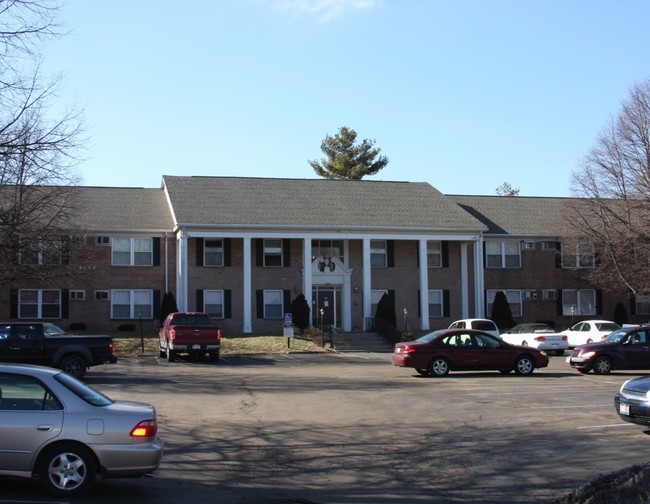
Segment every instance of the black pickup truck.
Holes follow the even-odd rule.
[[[77,378],[83,377],[89,367],[106,363],[113,363],[118,360],[113,354],[113,341],[111,336],[66,335],[68,334],[51,336],[44,333],[44,327],[42,323],[12,322],[0,322],[0,361],[5,362],[34,364],[46,366],[56,367]]]

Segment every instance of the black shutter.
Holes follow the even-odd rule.
[[[161,245],[161,241],[160,237],[155,237],[152,239],[153,245],[153,256],[152,258],[153,266],[160,266],[160,261],[161,255],[160,251]]]
[[[263,239],[259,238],[255,239],[256,253],[256,266],[259,267],[263,267],[264,265],[264,244]]]
[[[557,292],[556,313],[559,316],[563,315],[563,299],[562,292],[564,292],[560,289],[558,289]]]
[[[447,241],[442,241],[441,243],[442,263],[442,267],[444,268],[448,268],[449,266],[449,242]]]
[[[231,266],[231,256],[232,242],[231,238],[225,238],[223,241],[223,258],[224,266],[227,267]]]
[[[61,292],[61,318],[64,319],[68,319],[69,317],[69,290],[64,288]]]
[[[200,289],[196,289],[196,301],[195,310],[201,312],[205,311],[204,306],[204,290]]]
[[[450,291],[445,289],[444,291],[443,289],[443,317],[449,317],[450,315]]]
[[[387,243],[387,267],[391,268],[395,266],[395,250],[394,252],[395,245],[394,240],[389,240],[385,243]]]
[[[556,264],[556,268],[561,268],[562,266],[561,242],[556,242],[555,245],[556,249],[555,258]]]
[[[602,315],[603,311],[603,307],[602,305],[603,301],[602,290],[597,288],[596,293],[596,315]]]
[[[200,266],[199,267],[204,265],[203,259],[204,255],[204,239],[202,238],[197,238],[195,239],[196,245],[196,266]]]
[[[284,317],[284,313],[285,313],[290,309],[291,303],[291,290],[284,290],[283,292],[284,296],[283,303],[283,319]]]
[[[395,290],[388,290],[388,298],[393,308],[396,309],[395,300]]]
[[[256,312],[257,318],[260,319],[264,318],[264,291],[262,290],[257,290],[256,293]]]
[[[282,242],[283,263],[283,267],[290,267],[291,263],[291,240],[289,239],[283,239]]]
[[[16,289],[11,289],[10,294],[10,318],[13,319],[17,319],[18,317],[18,290]]]
[[[416,242],[416,267],[420,268],[419,267],[420,265],[420,247],[419,242]]]
[[[225,319],[228,319],[232,318],[232,294],[231,290],[227,289],[229,290],[224,290],[224,313],[223,315]]]
[[[154,320],[158,320],[160,319],[161,311],[161,291],[159,290],[154,290],[153,293],[153,318]]]

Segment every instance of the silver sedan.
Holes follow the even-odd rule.
[[[142,403],[114,401],[103,394],[59,370],[45,367],[0,363],[0,475],[30,478],[37,474],[42,486],[51,494],[61,496],[75,496],[88,492],[97,477],[115,477],[140,476],[153,472],[160,464],[163,452],[163,441],[157,437],[157,418],[154,406]]]

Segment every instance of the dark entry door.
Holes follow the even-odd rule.
[[[323,310],[322,323],[326,326],[335,325],[335,291],[333,290],[319,288],[315,293],[316,307],[316,312],[314,315],[314,319],[321,323],[321,310]]]

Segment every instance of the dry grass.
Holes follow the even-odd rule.
[[[221,353],[233,355],[240,354],[274,354],[292,352],[310,352],[323,351],[319,341],[303,337],[291,337],[290,348],[287,347],[287,338],[280,336],[238,335],[236,336],[222,337]],[[147,336],[141,337],[138,333],[121,332],[112,334],[114,342],[114,355],[121,356],[158,355],[159,350],[158,337]]]

